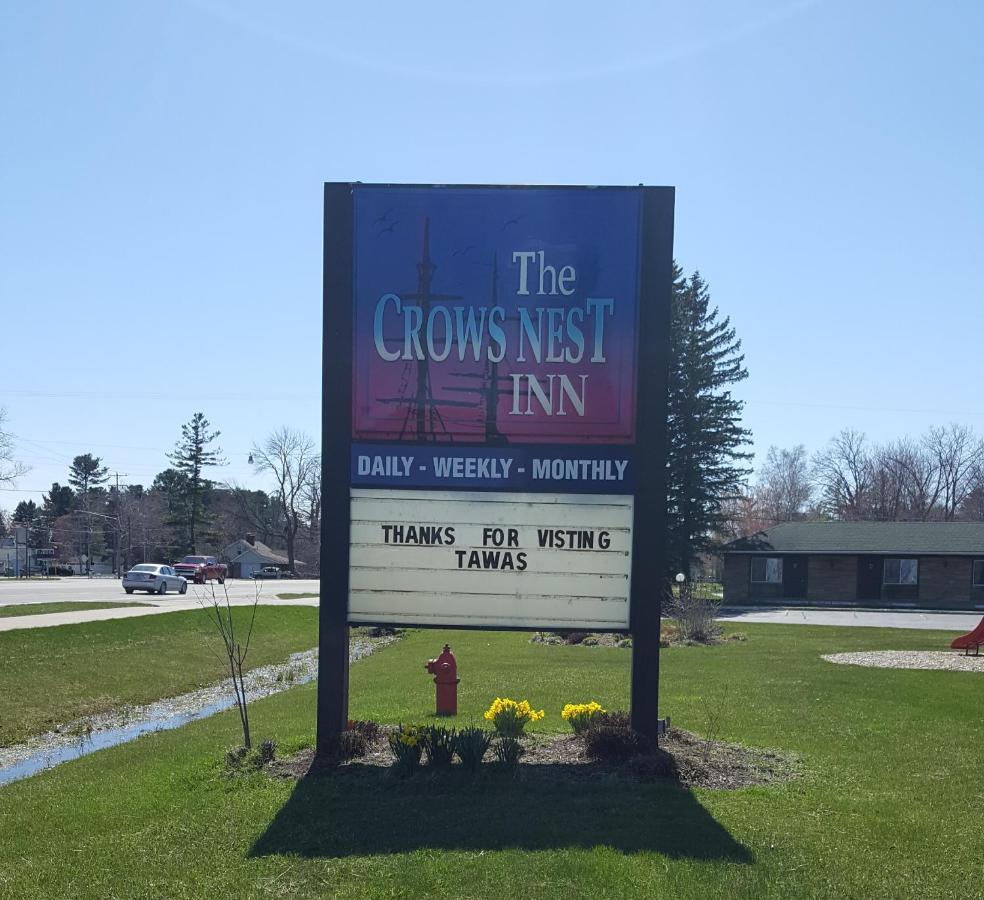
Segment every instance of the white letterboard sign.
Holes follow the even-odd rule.
[[[641,190],[622,188],[431,187],[356,185],[352,187],[353,291],[352,415],[350,448],[349,623],[603,630],[628,630],[634,504]]]
[[[632,497],[621,495],[526,494],[509,492],[403,491],[387,489],[353,489],[351,502],[350,621],[543,628],[627,629],[628,625]]]

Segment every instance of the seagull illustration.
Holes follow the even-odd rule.
[[[520,221],[525,217],[523,216],[519,216],[509,220],[504,223],[501,230],[504,231],[511,225],[518,225]]]
[[[475,249],[475,245],[468,245],[467,247],[453,251],[452,256],[465,255],[471,250]]]
[[[386,210],[383,214],[374,220],[373,225],[374,226],[377,224],[385,224],[389,221],[388,216],[393,212],[392,208]]]
[[[395,226],[400,223],[398,221],[394,221],[387,227],[381,229],[377,234],[377,238],[383,234],[388,233],[393,233],[395,229]]]

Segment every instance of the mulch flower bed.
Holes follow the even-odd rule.
[[[799,763],[795,757],[768,750],[750,748],[718,741],[708,741],[687,731],[672,729],[660,741],[658,750],[621,761],[592,760],[586,753],[584,739],[577,735],[536,735],[523,738],[524,754],[513,774],[518,779],[547,776],[570,778],[616,779],[643,782],[673,783],[689,788],[705,788],[727,790],[787,781],[798,776]],[[381,769],[392,767],[393,758],[385,740],[380,740],[363,755],[333,766],[316,763],[313,749],[304,749],[290,757],[275,760],[266,767],[272,777],[299,779],[310,775],[330,777],[335,773],[378,778]],[[442,773],[424,765],[417,777],[441,777]],[[502,769],[496,763],[485,762],[482,771],[495,772]],[[452,769],[461,770],[456,763]]]

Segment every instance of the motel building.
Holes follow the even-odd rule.
[[[729,605],[779,604],[882,606],[936,609],[984,609],[984,523],[942,522],[801,522],[781,524],[724,546],[724,602]]]

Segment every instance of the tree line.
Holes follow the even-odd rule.
[[[920,436],[904,436],[882,443],[872,443],[862,431],[844,429],[811,456],[802,444],[787,448],[770,447],[754,485],[733,501],[731,531],[735,534],[749,534],[783,522],[809,520],[869,521],[984,521],[984,440],[965,424],[933,426]]]
[[[95,562],[110,563],[116,571],[124,571],[136,563],[172,560],[189,553],[220,554],[223,548],[248,534],[286,556],[290,570],[296,571],[299,557],[310,570],[317,571],[320,540],[320,460],[313,442],[302,433],[284,426],[253,445],[249,459],[256,473],[271,477],[276,487],[268,492],[212,479],[211,474],[226,463],[216,442],[220,434],[200,411],[184,424],[173,451],[165,455],[170,465],[157,474],[150,485],[119,484],[102,458],[91,453],[77,454],[68,468],[66,484],[53,483],[40,502],[22,500],[10,514],[0,510],[0,537],[8,536],[16,525],[27,528],[30,549],[54,549],[53,561],[87,573]],[[27,469],[14,463],[9,434],[0,430],[0,483],[11,483]]]

